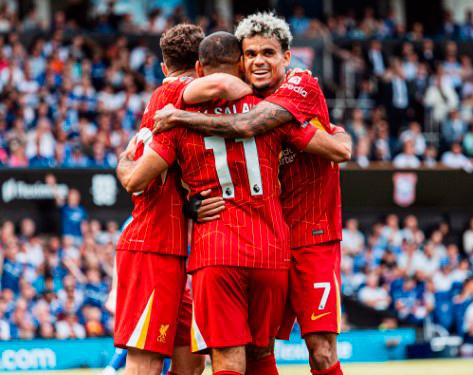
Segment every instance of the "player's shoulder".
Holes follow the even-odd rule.
[[[190,83],[193,79],[192,77],[184,76],[180,77],[168,77],[164,79],[162,85],[161,85],[155,90],[153,94],[155,93],[159,95],[161,95],[170,91],[176,91]]]
[[[192,81],[192,77],[171,77],[164,79],[162,84],[154,90],[150,98],[147,106],[144,113],[145,113],[151,108],[149,107],[158,108],[170,103],[174,104],[179,98],[183,89],[187,86],[188,83]]]
[[[318,78],[314,76],[310,70],[304,69],[292,69],[287,72],[285,82],[295,85],[313,85],[318,87],[319,83]]]

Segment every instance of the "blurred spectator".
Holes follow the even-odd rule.
[[[400,318],[411,323],[420,324],[427,315],[428,311],[426,307],[427,301],[418,295],[416,280],[413,278],[407,277],[402,280],[401,289],[395,294],[394,301],[395,310]]]
[[[363,251],[365,242],[365,238],[362,232],[358,228],[358,221],[355,219],[350,219],[346,221],[346,226],[343,230],[343,237],[342,246],[347,253],[353,255],[358,254]]]
[[[398,262],[400,270],[407,276],[412,277],[416,275],[417,273],[422,271],[425,260],[425,258],[422,253],[418,248],[416,243],[408,240],[404,240],[402,248],[402,252],[399,257]]]
[[[461,26],[460,33],[461,38],[465,40],[473,40],[473,9],[472,11],[471,9],[466,11],[464,24]]]
[[[470,123],[468,131],[463,138],[463,148],[465,152],[468,157],[473,157],[473,122],[471,123]]]
[[[460,113],[456,110],[452,110],[449,115],[448,120],[443,123],[441,130],[442,136],[445,142],[449,145],[455,142],[460,142],[466,132],[467,127],[463,120],[460,117]]]
[[[419,123],[415,122],[411,122],[407,130],[403,131],[400,135],[400,140],[403,144],[408,141],[412,143],[414,146],[416,156],[420,157],[424,154],[426,147],[426,141],[424,136],[421,132],[421,127]]]
[[[423,165],[428,168],[435,168],[437,165],[437,148],[433,146],[428,146],[425,151],[423,158]]]
[[[444,10],[443,21],[443,23],[441,29],[441,35],[446,37],[450,39],[454,39],[458,34],[459,30],[459,28],[458,24],[454,21],[453,16],[450,10]]]
[[[302,35],[306,33],[309,27],[309,25],[310,19],[305,16],[305,12],[304,8],[300,5],[296,5],[294,8],[292,17],[289,18],[289,23],[291,28],[295,35]]]
[[[469,172],[473,170],[473,165],[471,161],[462,153],[462,149],[461,144],[457,143],[453,143],[451,146],[451,150],[443,154],[441,160],[444,165],[450,168],[459,169],[463,169]]]
[[[473,256],[473,216],[469,221],[469,225],[465,232],[463,234],[463,248],[465,252],[469,257]]]
[[[4,249],[3,262],[1,276],[1,284],[2,290],[8,289],[17,294],[19,291],[19,286],[20,278],[23,272],[23,268],[18,258],[19,256],[19,249],[17,243],[12,241],[6,244]]]
[[[397,137],[399,129],[406,125],[407,117],[406,115],[411,103],[411,96],[405,74],[401,63],[398,59],[394,59],[392,63],[389,71],[385,74],[384,78],[386,82],[387,101],[386,104],[389,117],[390,132],[391,136]]]
[[[68,310],[65,314],[64,319],[58,321],[55,328],[56,332],[56,338],[60,339],[81,338],[86,338],[86,332],[84,328],[78,321],[78,319],[74,312]]]
[[[54,175],[48,175],[46,178],[46,183],[50,186],[54,193],[57,206],[60,208],[61,215],[62,231],[62,236],[71,236],[76,242],[80,243],[82,239],[81,225],[87,218],[87,213],[83,206],[80,205],[81,196],[79,191],[75,189],[70,189],[67,195],[67,200],[65,197],[61,196],[57,188],[57,184]]]
[[[403,152],[397,155],[393,160],[393,165],[397,168],[416,168],[420,167],[420,160],[416,157],[415,153],[415,149],[411,141],[406,141],[403,148]]]
[[[443,72],[440,66],[436,75],[432,79],[432,81],[426,92],[424,100],[426,107],[432,111],[432,118],[437,123],[442,123],[450,112],[458,108],[459,101],[458,96],[454,89],[443,79]]]
[[[366,286],[360,289],[358,297],[364,304],[373,308],[377,310],[386,310],[389,306],[391,301],[390,297],[388,293],[384,287],[379,286],[379,279],[376,273],[372,272],[367,276],[366,281]]]

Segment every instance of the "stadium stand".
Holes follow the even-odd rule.
[[[170,26],[188,20],[184,7],[148,9],[149,13],[134,9],[120,8],[121,2],[110,8],[105,1],[98,1],[88,16],[72,10],[55,12],[50,26],[41,22],[33,9],[20,19],[11,2],[0,9],[0,166],[7,168],[33,167],[48,168],[113,168],[137,125],[145,105],[153,90],[163,79],[156,51],[147,44],[129,36],[145,34],[155,37]],[[473,65],[464,43],[473,41],[473,13],[469,11],[463,24],[455,24],[447,11],[441,29],[436,34],[426,34],[421,23],[414,23],[409,31],[391,15],[380,19],[368,8],[360,19],[350,13],[331,16],[322,21],[306,17],[302,7],[296,7],[288,19],[296,37],[322,40],[330,49],[335,68],[334,82],[321,79],[334,119],[346,125],[354,141],[353,164],[363,168],[379,163],[396,168],[445,167],[473,170]],[[0,233],[1,260],[0,339],[73,338],[111,335],[114,320],[103,307],[111,281],[114,245],[118,237],[117,222],[100,223],[79,207],[80,197],[71,192],[67,202],[61,202],[62,236],[36,232],[36,222],[26,217],[18,225],[7,220],[2,223]],[[402,221],[393,214],[361,230],[356,219],[347,220],[344,231],[342,271],[344,295],[384,314],[383,324],[397,325],[408,324],[421,326],[428,319],[473,343],[473,280],[471,276],[473,257],[473,217],[465,231],[452,233],[445,222],[434,228],[424,228],[412,214]],[[218,14],[194,18],[207,31],[232,30],[232,26]],[[352,100],[355,105],[339,107],[339,98]],[[96,39],[87,33],[79,33],[85,27],[100,37]],[[389,56],[381,45],[381,41],[389,42]]]

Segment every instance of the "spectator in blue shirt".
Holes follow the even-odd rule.
[[[469,9],[466,13],[465,19],[465,23],[461,26],[460,33],[461,38],[465,40],[473,40],[473,11]]]
[[[305,12],[303,7],[299,5],[298,5],[294,7],[294,10],[293,15],[290,19],[289,22],[291,27],[294,32],[295,35],[300,35],[304,34],[307,30],[309,26],[309,22],[310,22],[309,18],[305,16]]]
[[[62,236],[71,236],[80,244],[82,240],[82,236],[81,225],[88,217],[86,210],[80,203],[81,197],[80,192],[76,189],[70,189],[67,196],[67,200],[65,203],[64,197],[59,194],[55,177],[52,175],[47,175],[46,180],[47,184],[50,185],[54,193],[57,205],[60,209],[62,232]]]
[[[95,269],[88,270],[86,275],[87,281],[85,285],[84,294],[84,305],[89,305],[101,308],[103,307],[107,298],[108,294],[108,288],[106,284],[101,279],[100,272]]]
[[[19,283],[23,270],[22,264],[18,261],[17,257],[19,249],[16,243],[12,243],[7,245],[5,249],[3,262],[1,271],[1,290],[8,289],[12,290],[15,294],[19,294]]]

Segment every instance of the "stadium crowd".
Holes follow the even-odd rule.
[[[46,236],[37,232],[35,222],[29,218],[23,219],[17,227],[10,221],[4,221],[0,228],[1,270],[0,315],[0,339],[7,340],[14,338],[74,338],[110,335],[113,331],[113,318],[104,306],[111,284],[114,248],[119,235],[117,222],[102,223],[89,218],[80,204],[80,195],[72,188],[66,202],[58,202],[62,226],[61,236]],[[342,254],[342,293],[385,314],[387,320],[421,326],[428,320],[473,343],[473,217],[464,232],[456,237],[445,222],[427,232],[421,229],[415,216],[409,215],[402,220],[392,213],[382,222],[377,222],[367,231],[361,231],[356,219],[348,219],[343,231]],[[350,330],[349,318],[343,316],[343,331]]]
[[[143,25],[134,24],[132,13],[116,13],[117,6],[104,7],[105,2],[100,2],[84,22],[72,17],[66,12],[56,12],[50,26],[41,24],[34,9],[21,19],[6,5],[0,9],[0,86],[0,167],[116,167],[117,158],[136,126],[151,92],[162,80],[159,57],[143,42],[132,43],[127,38],[113,34],[119,31],[157,33],[179,22],[187,20],[183,8],[178,6],[161,13],[160,7],[151,11]],[[296,7],[289,20],[295,34],[313,38],[324,38],[334,45],[339,38],[350,38],[356,41],[370,39],[362,43],[353,43],[351,48],[333,47],[334,64],[340,68],[335,82],[322,82],[328,99],[342,96],[356,99],[357,105],[352,108],[332,108],[333,119],[344,123],[354,140],[353,161],[361,167],[367,167],[374,161],[392,164],[397,168],[433,167],[438,165],[473,170],[473,68],[470,56],[461,52],[461,41],[473,38],[472,12],[466,15],[467,22],[460,25],[453,22],[447,11],[443,27],[435,37],[448,43],[436,44],[424,34],[421,24],[414,24],[412,31],[396,22],[393,15],[376,19],[372,9],[367,9],[363,17],[358,20],[351,14],[328,17],[325,23],[305,17],[301,7]],[[89,29],[113,37],[113,41],[103,47],[87,35],[69,34],[80,26],[87,21]],[[198,17],[197,21],[208,32],[231,28],[220,15]],[[382,47],[381,39],[396,39],[400,49],[388,57]],[[20,34],[40,28],[49,30],[27,44]]]
[[[35,222],[29,218],[24,218],[16,228],[12,221],[4,221],[0,228],[1,280],[0,305],[0,340],[43,338],[79,338],[109,335],[113,334],[113,318],[104,306],[109,292],[113,270],[113,264],[115,245],[119,235],[117,223],[109,222],[104,226],[96,220],[87,218],[87,214],[81,205],[78,191],[71,189],[65,202],[58,201],[62,225],[61,236],[46,236],[37,232]]]
[[[105,47],[86,36],[70,34],[82,24],[64,12],[55,13],[51,26],[41,24],[34,9],[20,20],[7,5],[0,8],[0,140],[0,167],[116,167],[117,159],[137,125],[152,91],[163,80],[158,57],[143,43],[132,44],[126,37],[117,36]],[[439,34],[425,36],[421,23],[415,23],[409,31],[391,15],[379,20],[369,8],[360,20],[350,14],[330,17],[323,22],[305,17],[303,8],[296,7],[289,21],[296,36],[329,40],[349,39],[366,43],[354,43],[351,49],[334,47],[334,59],[341,63],[342,78],[335,88],[331,82],[326,82],[328,98],[336,97],[341,87],[355,100],[374,102],[373,110],[363,106],[333,116],[345,124],[355,143],[354,161],[362,168],[375,161],[392,163],[399,168],[433,167],[437,165],[473,170],[473,68],[470,56],[460,53],[461,41],[473,39],[473,13],[469,12],[463,25],[455,24],[448,12]],[[118,236],[117,222],[103,224],[88,218],[77,191],[72,189],[66,202],[60,202],[62,235],[49,237],[37,232],[33,221],[26,217],[16,228],[13,222],[5,221],[0,230],[1,268],[0,339],[44,337],[66,338],[107,335],[112,332],[113,319],[103,307],[111,282],[114,246]],[[343,292],[378,310],[388,311],[401,321],[420,325],[427,317],[449,330],[469,338],[473,337],[473,281],[470,276],[473,259],[473,219],[463,235],[461,244],[453,238],[448,225],[444,223],[430,232],[420,230],[416,217],[408,215],[401,226],[398,216],[391,215],[365,232],[361,232],[355,219],[348,220],[344,230],[343,253]],[[139,25],[129,13],[117,14],[115,8],[101,5],[94,10],[91,30],[105,34],[118,32],[158,34],[173,25],[187,19],[181,6],[165,12],[157,8]],[[232,28],[226,19],[217,14],[195,20],[208,32]],[[401,49],[388,58],[380,45],[382,39],[396,39]],[[20,39],[20,34],[40,28],[49,30],[28,45]],[[438,143],[424,135],[426,118],[438,129]],[[430,37],[449,41],[440,48]]]
[[[348,219],[343,231],[342,252],[342,291],[344,295],[353,297],[369,307],[384,312],[386,319],[394,318],[401,322],[421,326],[428,321],[439,325],[449,332],[457,334],[472,342],[473,336],[473,218],[470,219],[468,228],[461,234],[452,233],[449,225],[444,221],[427,232],[420,227],[416,216],[408,215],[402,221],[396,214],[389,214],[384,221],[376,222],[368,231],[361,231],[357,219]]]

